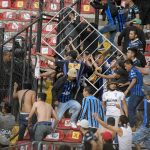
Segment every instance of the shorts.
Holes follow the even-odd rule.
[[[133,135],[133,143],[135,144],[139,144],[144,142],[146,148],[149,149],[150,141],[150,128],[148,128],[143,125],[142,126],[141,125]]]

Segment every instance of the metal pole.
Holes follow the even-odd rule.
[[[3,80],[3,50],[4,36],[4,28],[0,28],[0,46],[1,44],[0,49],[0,70],[1,68],[0,75],[0,81],[1,79],[0,84],[1,84],[0,87],[1,87],[0,90],[0,102],[1,102],[3,98],[2,94],[3,96],[3,89],[2,91],[4,83]]]
[[[81,0],[78,0],[77,5],[77,10],[78,14],[82,13],[81,12]],[[80,21],[80,16],[79,14],[77,18],[78,24]]]
[[[42,29],[42,23],[43,19],[42,21],[43,16],[43,14],[42,16],[43,10],[44,0],[39,0],[39,18],[40,16],[38,23],[37,37],[36,50],[38,52],[40,52],[41,48],[41,43]],[[36,86],[36,90],[38,90],[38,81],[37,79]],[[42,87],[42,84],[40,84],[40,92],[43,92],[41,91]]]
[[[28,41],[28,29],[26,29],[25,42],[25,46],[24,51],[25,49],[24,55],[23,66],[23,70],[22,83],[22,88],[23,90],[23,86],[25,79],[26,65],[26,59],[27,53],[27,49],[28,45],[27,47]]]
[[[26,42],[29,42],[28,53],[28,60],[27,73],[27,81],[31,80],[30,79],[30,69],[31,59],[31,55],[32,41],[32,29],[33,25],[30,26],[29,40],[30,41],[27,40]],[[33,19],[31,16],[31,24],[33,20]],[[28,37],[27,36],[27,38],[28,38]]]
[[[95,24],[97,25],[97,29],[98,29],[99,21],[99,9],[95,9]]]
[[[12,96],[13,82],[13,75],[14,63],[14,59],[15,45],[15,38],[13,38],[13,42],[12,53],[11,64],[10,77],[9,90],[9,103],[11,103],[13,98]]]

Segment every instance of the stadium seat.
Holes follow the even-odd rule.
[[[34,1],[29,4],[29,9],[28,7],[29,10],[38,11],[39,9],[39,1],[36,0]]]
[[[7,9],[11,7],[11,0],[1,0],[0,3],[0,9]]]
[[[81,13],[86,14],[91,14],[95,12],[94,8],[91,6],[87,4],[83,4],[82,6],[81,4]]]
[[[76,131],[71,130],[67,131],[67,132],[64,139],[62,140],[65,142],[70,142],[77,143],[81,143],[82,139],[82,135],[80,131]]]
[[[23,150],[21,149],[26,150],[31,150],[32,148],[32,143],[28,143],[27,145],[23,146],[20,145],[22,144],[26,144],[28,142],[26,141],[19,141],[17,142],[18,148],[19,150]]]
[[[6,11],[7,12],[3,12],[2,15],[3,20],[16,20],[16,12]]]
[[[56,3],[47,2],[46,5],[45,9],[47,10],[45,11],[52,12],[59,12],[60,8],[60,5]]]
[[[32,28],[32,32],[37,33],[37,24],[33,24]]]
[[[47,135],[44,139],[44,141],[59,142],[60,142],[64,139],[65,135],[63,130],[56,130],[55,133],[53,133],[49,135]]]
[[[30,21],[31,19],[31,17],[32,13],[28,12],[20,12],[17,17],[17,20],[20,21]]]
[[[150,44],[147,44],[145,50],[146,52],[150,52]]]
[[[22,29],[23,28],[23,24],[14,22],[12,23],[11,23],[6,24],[6,26],[5,30],[9,32],[16,32]]]
[[[150,62],[150,54],[145,54],[146,62]]]
[[[52,56],[56,55],[55,54],[53,50],[53,49],[50,48],[46,46],[42,46],[41,49],[41,53],[45,55]]]
[[[52,46],[56,46],[56,36],[53,36],[51,37],[46,41]]]
[[[70,118],[65,118],[61,120],[60,120],[58,125],[57,128],[60,129],[71,129],[70,120]]]
[[[57,25],[55,24],[48,24],[42,31],[43,34],[51,33],[52,34],[56,34],[57,33],[56,30]]]
[[[17,0],[13,2],[11,8],[14,9],[18,10],[22,9],[26,9],[27,7],[27,2],[23,0]]]

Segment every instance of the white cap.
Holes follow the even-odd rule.
[[[80,121],[79,125],[83,128],[89,128],[89,125],[88,120],[84,119]]]

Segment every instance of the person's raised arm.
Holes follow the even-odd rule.
[[[101,120],[101,119],[96,112],[95,114],[94,112],[94,116],[95,120],[97,120],[103,127],[108,129],[114,132],[115,132],[120,136],[122,136],[123,132],[122,132],[121,128],[114,127],[105,123],[105,122]]]

